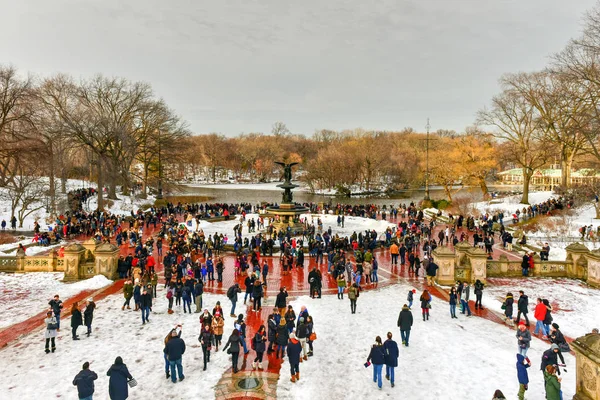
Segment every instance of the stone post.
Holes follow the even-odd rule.
[[[95,253],[96,248],[98,247],[99,243],[95,238],[91,237],[82,243],[83,247],[86,249],[85,258],[87,260],[92,259],[92,257]]]
[[[451,250],[447,247],[442,246],[436,248],[432,253],[434,261],[439,267],[437,274],[436,280],[438,284],[446,286],[450,286],[454,285],[455,281],[455,276],[454,278],[455,271],[456,257],[455,252]]]
[[[577,266],[581,265],[580,260],[583,261],[590,252],[588,248],[584,245],[580,243],[576,242],[569,245],[566,248],[567,253],[566,260],[571,262],[571,264],[567,266],[567,274],[569,278],[583,279],[583,276],[577,276],[583,274],[583,270]]]
[[[465,241],[466,242],[461,242],[457,244],[454,248],[456,253],[456,266],[465,266],[465,265],[467,261],[466,257],[466,253],[471,249],[474,247],[469,243]]]
[[[466,255],[469,261],[471,268],[471,281],[473,282],[479,279],[482,283],[486,284],[487,274],[487,268],[486,264],[488,255],[483,249],[477,248],[471,248]]]
[[[118,260],[119,253],[120,251],[118,247],[112,244],[108,243],[104,243],[95,248],[95,269],[97,274],[101,274],[105,276],[109,279],[113,280],[118,278],[117,268]]]
[[[593,400],[600,399],[600,334],[588,334],[571,342],[572,349],[576,352],[576,393],[572,400]]]
[[[80,263],[87,249],[78,243],[74,243],[64,248],[64,281],[72,281],[81,279]]]
[[[600,251],[597,250],[590,252],[586,255],[587,261],[587,283],[593,287],[600,288]],[[580,266],[575,266],[576,269]]]

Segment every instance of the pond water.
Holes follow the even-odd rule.
[[[185,186],[180,186],[180,192],[175,196],[205,196],[210,198],[209,202],[222,202],[233,203],[248,202],[253,204],[264,202],[281,202],[281,192],[272,190],[263,190],[244,187],[238,188],[201,187]],[[392,196],[388,196],[342,197],[336,197],[312,194],[298,190],[293,192],[295,202],[301,203],[310,202],[314,202],[354,204],[363,204],[370,203],[380,205],[397,205],[401,203],[408,204],[411,202],[418,202],[424,198],[424,190],[409,190],[396,193]],[[459,195],[471,195],[474,201],[480,201],[482,198],[481,192],[479,188],[472,187],[463,189]],[[430,197],[433,199],[440,199],[445,198],[444,190],[436,189],[430,189]]]

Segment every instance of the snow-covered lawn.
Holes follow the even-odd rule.
[[[494,278],[489,280],[488,285],[483,292],[483,306],[502,313],[501,306],[508,292],[512,293],[515,299],[514,318],[517,314],[516,302],[519,296],[519,290],[523,290],[528,297],[530,311],[528,318],[535,324],[533,313],[537,298],[548,299],[553,308],[552,314],[554,322],[558,324],[562,332],[568,336],[575,338],[591,332],[592,328],[598,328],[600,324],[598,309],[600,302],[600,290],[589,287],[580,281],[568,279],[536,278],[512,279],[502,279]]]
[[[520,203],[522,195],[511,195],[513,196],[508,196],[498,199],[493,199],[489,201],[485,201],[474,203],[473,207],[483,213],[489,212],[504,211],[505,217],[506,220],[510,219],[512,214],[518,209],[522,210],[523,207],[528,207],[525,205]],[[541,203],[555,196],[555,194],[551,191],[541,191],[539,192],[533,192],[529,193],[529,203],[532,205]]]
[[[329,295],[318,301],[303,297],[291,302],[298,313],[300,305],[306,305],[314,320],[318,339],[315,343],[315,356],[300,365],[301,381],[294,384],[289,381],[289,365],[286,360],[282,367],[277,396],[282,399],[350,399],[373,398],[433,399],[454,398],[478,400],[490,398],[495,389],[501,389],[508,398],[515,398],[518,390],[515,365],[516,343],[514,332],[503,326],[475,317],[451,320],[446,302],[434,300],[430,321],[422,322],[416,306],[410,347],[400,349],[399,367],[396,371],[396,387],[392,389],[386,380],[381,392],[372,381],[372,367],[363,367],[376,334],[384,337],[389,330],[400,341],[396,323],[400,309],[410,286],[400,285],[362,294],[358,300],[357,315],[350,314],[349,302]],[[72,341],[67,330],[61,332],[56,354],[43,354],[43,331],[39,330],[20,340],[17,347],[9,346],[1,351],[0,373],[4,378],[0,384],[0,398],[76,398],[76,389],[70,383],[85,361],[90,361],[92,370],[98,373],[95,398],[107,399],[108,379],[105,374],[117,355],[122,356],[139,385],[130,390],[130,399],[153,398],[158,399],[177,398],[214,398],[213,388],[230,364],[229,358],[224,352],[213,353],[207,372],[202,372],[202,352],[197,341],[199,326],[197,314],[182,314],[180,308],[173,316],[166,313],[166,302],[162,288],[155,302],[149,323],[142,327],[139,313],[121,310],[122,296],[117,294],[100,301],[94,317],[94,334],[89,338],[81,334],[82,341]],[[186,342],[187,350],[183,358],[185,381],[174,385],[164,377],[163,340],[171,327],[180,322],[184,323],[182,337]],[[541,353],[549,347],[547,343],[534,339],[529,354],[532,361],[528,400],[544,400],[543,380],[539,368]],[[565,399],[573,397],[575,384],[574,357],[566,355],[568,372],[563,374],[563,393]],[[211,310],[218,299],[227,311],[229,302],[223,296],[204,294],[204,306]],[[232,329],[233,319],[226,317],[225,340]],[[44,386],[30,384],[44,381]]]
[[[333,296],[326,296],[319,302],[303,297],[291,303],[296,308],[306,303],[309,312],[314,318],[318,339],[315,343],[315,357],[300,365],[301,381],[297,383],[289,382],[289,365],[283,365],[277,397],[283,399],[346,398],[459,399],[479,400],[491,398],[495,389],[501,389],[507,398],[516,398],[518,387],[515,364],[517,348],[515,332],[495,323],[476,317],[467,318],[458,313],[459,320],[450,318],[448,304],[437,299],[433,300],[430,321],[422,322],[418,301],[413,304],[414,323],[410,339],[410,347],[400,347],[399,366],[396,370],[396,387],[392,389],[384,377],[384,388],[380,391],[372,380],[372,367],[363,367],[376,335],[385,340],[387,332],[392,332],[394,340],[401,343],[397,322],[399,312],[410,286],[398,285],[373,292],[363,292],[358,300],[357,313],[352,316],[347,298],[342,301]],[[549,347],[547,343],[534,339],[528,354],[533,364],[529,370],[530,383],[527,398],[531,400],[545,399],[542,375],[539,368],[542,353]],[[563,374],[563,395],[565,399],[573,397],[575,385],[574,357],[565,355],[569,372]]]
[[[72,283],[62,283],[63,273],[39,273],[14,274],[0,273],[0,329],[4,328],[27,319],[48,309],[48,303],[57,293],[63,301],[85,290],[99,289],[113,283],[101,274],[89,279]]]

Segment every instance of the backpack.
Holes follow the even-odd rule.
[[[235,287],[233,286],[229,288],[227,292],[227,296],[230,300],[231,299],[234,297],[234,293]]]

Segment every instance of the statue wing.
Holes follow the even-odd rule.
[[[299,164],[299,162],[296,162],[288,164],[291,168],[293,166]]]
[[[279,165],[283,167],[287,166],[286,165],[286,164],[282,162],[278,162],[276,160],[274,163]]]

